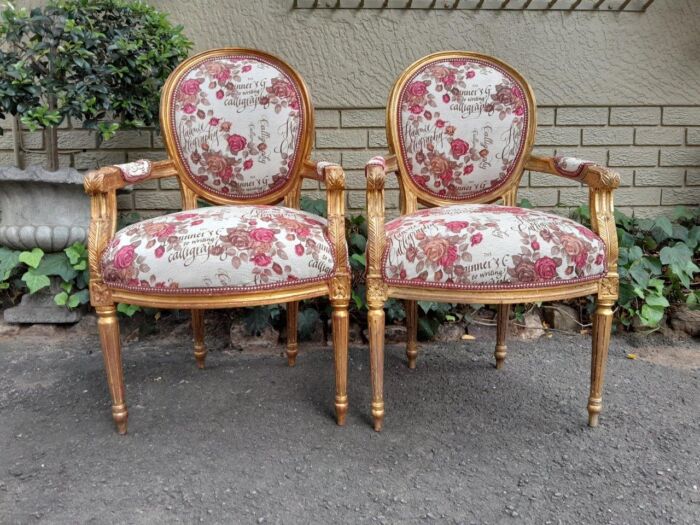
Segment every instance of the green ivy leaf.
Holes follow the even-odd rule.
[[[78,264],[81,260],[87,256],[87,251],[86,246],[81,243],[74,243],[74,244],[65,249],[64,251],[69,260],[70,264],[73,265]]]
[[[697,249],[697,248],[700,243],[700,226],[695,225],[689,230],[686,244],[689,248],[693,250]]]
[[[672,218],[676,221],[681,220],[685,220],[689,221],[694,219],[694,214],[687,207],[683,206],[677,206],[674,210]]]
[[[642,307],[639,317],[643,325],[651,327],[657,326],[663,317],[664,313],[664,308],[651,306],[645,303]]]
[[[24,251],[19,254],[19,261],[29,266],[34,269],[38,267],[44,255],[44,251],[37,247],[32,249],[31,251]]]
[[[653,275],[661,275],[662,271],[662,266],[660,261],[658,257],[653,257],[645,256],[640,261],[643,267],[649,271]]]
[[[629,274],[640,287],[646,288],[648,284],[650,276],[648,272],[645,270],[641,264],[638,263],[633,265],[629,268]]]
[[[390,298],[385,304],[386,313],[387,321],[391,323],[404,320],[406,316],[406,314],[403,302],[392,298]]]
[[[627,282],[620,282],[619,289],[619,297],[618,301],[620,305],[625,306],[629,305],[636,297],[633,286]]]
[[[426,314],[432,309],[435,304],[435,303],[428,301],[417,301],[417,303],[418,307],[422,310],[424,314]]]
[[[141,307],[137,305],[133,305],[125,303],[118,303],[117,307],[117,311],[122,314],[127,315],[125,316],[131,317],[137,312],[141,310]]]
[[[72,281],[77,275],[77,273],[70,263],[68,257],[63,253],[45,254],[35,272],[49,276],[54,275],[60,276],[65,281]]]
[[[628,254],[628,259],[631,261],[636,261],[642,258],[643,257],[643,253],[642,249],[638,246],[635,245],[630,248]]]
[[[670,220],[666,217],[663,216],[656,219],[653,224],[652,233],[657,242],[662,242],[667,239],[673,235],[673,227]]]
[[[68,300],[67,305],[69,308],[75,308],[80,305],[80,300],[78,296],[74,294],[70,296]]]
[[[686,302],[686,304],[690,305],[692,310],[696,308],[692,308],[700,304],[700,292],[696,291],[695,291],[687,295]]]
[[[659,295],[663,294],[665,284],[663,280],[659,279],[650,279],[647,286],[651,289],[655,290]]]
[[[431,339],[434,337],[440,324],[440,322],[436,319],[425,317],[419,317],[418,322],[418,335],[422,340]]]
[[[650,306],[656,307],[660,307],[665,308],[670,306],[668,300],[664,297],[660,295],[652,294],[645,297],[645,303]]]
[[[694,273],[700,271],[697,265],[695,265],[692,259],[692,252],[684,243],[678,242],[673,247],[668,246],[663,248],[660,253],[661,264],[668,265],[672,273],[672,277],[676,277],[680,281],[684,288],[689,288],[691,279]]]
[[[365,308],[364,297],[362,294],[358,293],[353,290],[351,295],[354,302],[357,310],[361,310]]]
[[[66,305],[68,301],[69,295],[64,291],[54,296],[54,301],[57,305],[62,306]]]
[[[306,211],[315,215],[326,217],[327,209],[327,203],[325,199],[312,198],[307,196],[302,196],[300,202],[300,208],[304,211]]]
[[[350,257],[351,261],[355,261],[358,264],[363,268],[366,268],[366,258],[365,254],[354,254]]]
[[[312,308],[305,308],[298,313],[298,322],[299,338],[302,340],[308,340],[314,332],[316,326],[320,320],[319,312]]]
[[[0,245],[0,281],[3,281],[7,279],[15,268],[19,265],[19,258],[20,252],[12,250]]]
[[[76,298],[79,304],[86,304],[88,303],[90,299],[89,294],[89,290],[88,289],[84,289],[77,292],[71,296]]]
[[[359,252],[364,253],[366,248],[367,239],[362,235],[358,233],[350,233],[350,246],[355,249]]]
[[[45,275],[36,273],[35,269],[30,269],[22,276],[21,280],[25,282],[29,290],[30,294],[32,294],[43,288],[47,287],[51,284],[49,278]]]

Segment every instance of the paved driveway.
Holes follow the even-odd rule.
[[[387,416],[382,434],[372,432],[369,420],[369,373],[366,347],[352,348],[350,368],[350,408],[346,428],[337,428],[332,419],[332,353],[327,349],[301,348],[297,367],[289,370],[279,355],[212,352],[205,372],[196,369],[185,337],[129,343],[124,351],[130,419],[129,435],[121,438],[113,431],[97,338],[3,338],[0,347],[0,523],[423,523],[699,523],[700,515],[700,372],[624,358],[627,353],[639,351],[620,338],[613,339],[600,429],[585,427],[589,361],[589,338],[559,335],[534,342],[512,342],[505,370],[492,368],[492,341],[423,346],[416,371],[404,368],[402,346],[388,346],[386,373]]]

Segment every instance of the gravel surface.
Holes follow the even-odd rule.
[[[416,371],[404,367],[403,346],[387,347],[385,429],[380,435],[371,430],[369,412],[370,393],[367,348],[351,348],[349,385],[350,407],[346,428],[336,427],[332,418],[333,380],[331,350],[301,345],[297,368],[289,369],[279,355],[211,352],[207,371],[196,370],[186,336],[128,343],[124,352],[131,432],[122,438],[114,432],[98,343],[96,337],[3,338],[0,347],[0,523],[424,523],[609,523],[613,524],[700,523],[700,371],[696,368],[677,368],[624,357],[639,350],[618,337],[612,342],[600,428],[586,428],[586,409],[590,353],[588,337],[559,335],[533,342],[511,341],[505,370],[494,370],[491,340],[422,346]],[[675,343],[698,353],[697,342]]]

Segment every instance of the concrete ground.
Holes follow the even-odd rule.
[[[196,370],[187,338],[182,332],[168,338],[155,336],[125,345],[124,356],[130,418],[129,435],[121,437],[113,431],[99,345],[95,336],[22,335],[0,339],[0,523],[481,523],[600,523],[623,524],[700,523],[700,368],[682,359],[627,359],[629,353],[652,356],[660,352],[651,338],[639,348],[622,338],[612,340],[601,428],[586,428],[590,338],[560,335],[531,342],[511,342],[506,368],[497,372],[492,365],[492,338],[422,347],[416,371],[404,367],[403,346],[387,347],[385,431],[377,435],[370,427],[368,354],[366,347],[351,348],[349,381],[350,407],[346,428],[336,427],[332,417],[333,381],[330,349],[301,345],[297,368],[289,369],[279,354],[212,351],[205,371]],[[698,342],[686,341],[672,346],[677,355],[698,356]]]

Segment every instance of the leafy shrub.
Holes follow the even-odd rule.
[[[26,292],[33,294],[51,285],[50,277],[59,278],[61,291],[54,295],[54,301],[57,305],[75,308],[89,301],[88,285],[87,250],[84,244],[76,243],[61,252],[46,254],[38,247],[30,251],[14,251],[4,247],[0,247],[0,289],[4,290],[12,296],[11,301]]]
[[[170,72],[186,57],[192,44],[182,33],[182,27],[172,25],[163,14],[142,2],[126,0],[50,0],[47,6],[33,9],[17,9],[9,2],[0,17],[0,36],[4,43],[0,58],[0,119],[7,113],[20,116],[23,123],[31,129],[46,128],[52,169],[57,169],[57,155],[55,129],[67,116],[83,121],[83,126],[97,130],[101,139],[109,140],[120,127],[137,127],[157,125],[161,89]]]
[[[671,304],[685,303],[696,309],[700,300],[700,292],[697,288],[700,256],[700,207],[692,210],[679,206],[674,212],[672,219],[661,217],[654,219],[636,219],[615,211],[619,248],[618,270],[620,277],[620,293],[617,318],[623,326],[629,327],[635,324],[651,328],[657,328]],[[582,206],[574,212],[573,217],[586,225],[590,225],[590,212],[587,206]]]

